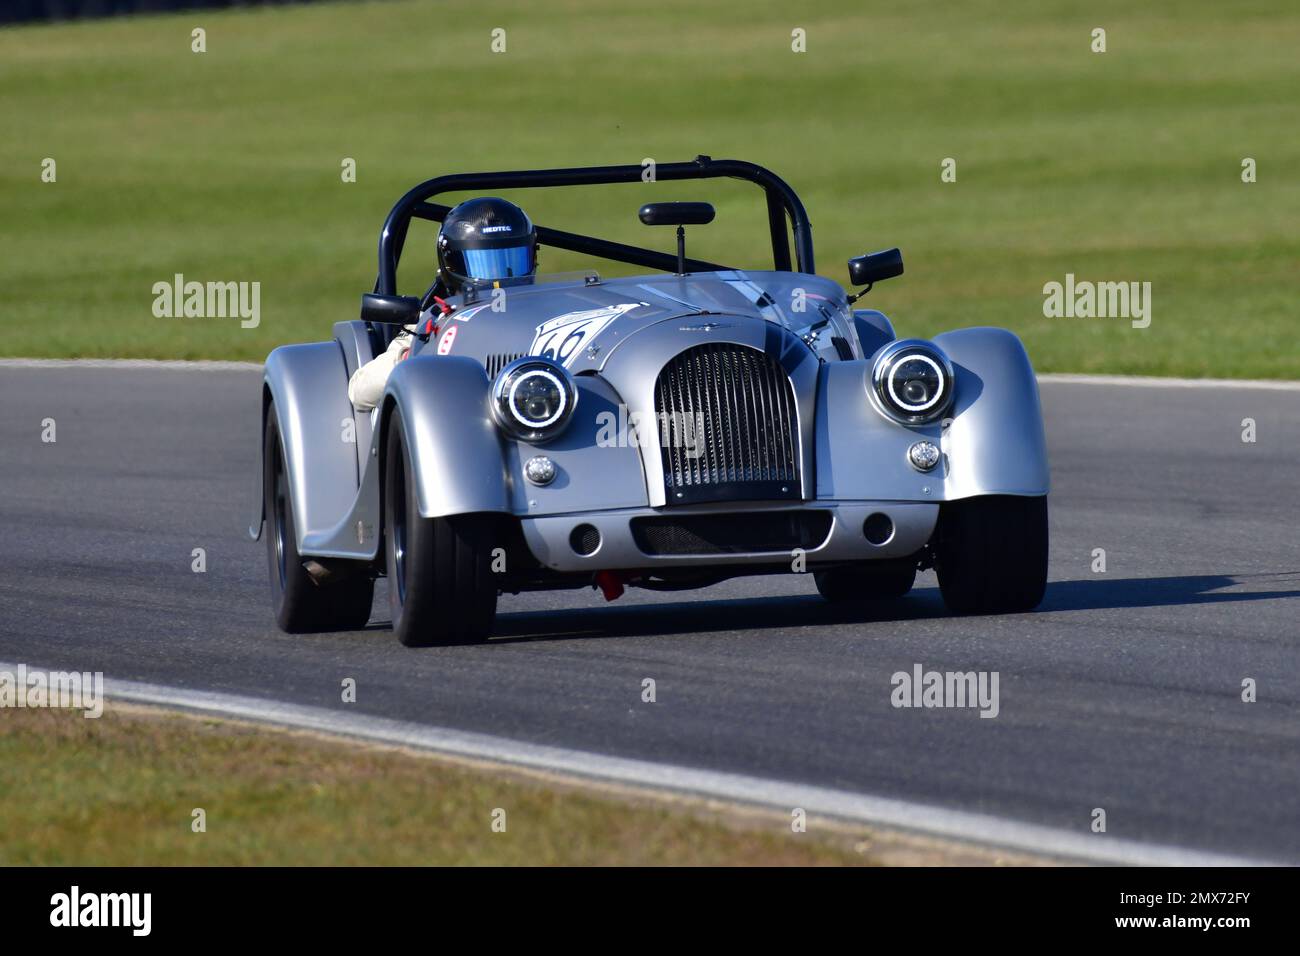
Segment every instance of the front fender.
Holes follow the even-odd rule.
[[[990,494],[1043,495],[1049,492],[1050,478],[1043,421],[1037,381],[1025,348],[1017,336],[1003,329],[985,327],[959,330],[937,335],[932,340],[950,357],[957,379],[950,425],[944,432],[941,446],[948,464],[944,495],[949,500]]]
[[[874,358],[823,365],[818,394],[817,489],[818,498],[941,501],[995,494],[1040,495],[1048,493],[1049,481],[1045,439],[1036,379],[1023,346],[1014,334],[997,328],[975,328],[941,334],[931,340],[949,355],[956,375],[954,404],[946,421],[914,426],[901,425],[877,411],[867,397]],[[909,445],[924,438],[937,443],[944,453],[941,465],[932,473],[919,473],[906,461]]]
[[[400,408],[404,442],[411,456],[418,511],[423,518],[475,512],[510,512],[510,503],[502,440],[490,416],[488,402],[489,384],[482,364],[464,356],[416,356],[398,364],[386,384],[384,430],[386,436],[393,407]]]

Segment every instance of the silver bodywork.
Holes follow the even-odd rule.
[[[943,423],[903,426],[884,414],[870,398],[871,357],[896,338],[890,322],[877,311],[852,310],[839,284],[810,274],[749,271],[549,283],[507,289],[459,308],[388,380],[383,405],[373,413],[355,413],[346,395],[348,376],[382,345],[361,321],[338,323],[333,342],[278,347],[267,359],[262,405],[274,398],[301,555],[376,560],[380,539],[383,443],[393,407],[399,407],[415,476],[418,511],[424,517],[495,511],[518,516],[527,548],[544,568],[571,572],[675,566],[773,564],[774,553],[645,554],[630,532],[632,518],[649,515],[821,510],[832,513],[830,532],[806,552],[810,563],[908,557],[924,547],[934,530],[941,502],[981,495],[1046,495],[1050,486],[1037,384],[1024,348],[1012,333],[989,327],[946,332],[932,339],[950,358],[955,374],[955,403]],[[775,358],[793,386],[800,482],[787,501],[667,502],[659,443],[600,443],[597,435],[609,415],[654,420],[656,380],[667,363],[684,350],[709,342],[748,346]],[[580,390],[573,419],[560,437],[537,446],[504,437],[489,415],[489,372],[507,361],[557,344],[548,324],[583,312],[598,316],[561,343],[561,357]],[[944,453],[934,472],[920,473],[907,462],[908,447],[922,438],[935,442]],[[554,483],[538,488],[522,478],[523,462],[533,455],[547,455],[559,469]],[[862,535],[863,520],[876,511],[889,515],[896,529],[888,542],[874,546]],[[583,522],[602,532],[596,552],[580,556],[569,544],[570,531]],[[258,538],[264,516],[260,483],[250,534]]]

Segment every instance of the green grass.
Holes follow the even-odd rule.
[[[1294,303],[1300,287],[1300,8],[1286,0],[1163,4],[1023,0],[816,4],[795,12],[785,3],[662,1],[646,5],[486,0],[477,4],[361,3],[124,19],[0,30],[0,352],[11,355],[260,358],[278,343],[324,338],[332,321],[355,317],[359,294],[373,283],[376,233],[391,202],[418,179],[453,171],[691,159],[698,152],[757,160],[785,176],[804,197],[815,227],[820,271],[842,281],[847,257],[894,244],[904,248],[908,274],[877,288],[866,302],[889,313],[904,335],[978,324],[1005,325],[1023,336],[1040,371],[1300,378]],[[742,184],[665,184],[526,195],[536,221],[669,248],[672,230],[646,231],[633,212],[646,198],[717,198],[718,222],[690,231],[692,252],[754,267],[765,263],[762,209]],[[1153,325],[1140,331],[1121,320],[1043,318],[1041,287],[1071,271],[1081,279],[1151,281]],[[150,286],[179,272],[191,279],[261,281],[262,325],[245,331],[232,319],[155,319]],[[412,289],[432,278],[429,236],[412,243],[403,277]],[[1239,166],[1244,156],[1258,161],[1258,183],[1242,184]],[[208,53],[190,53],[190,29],[206,27]],[[39,182],[42,158],[58,160],[58,183]],[[958,182],[940,183],[940,160],[957,158]],[[1090,30],[1107,29],[1108,53],[1090,53]],[[357,159],[358,183],[340,182],[342,158]],[[507,29],[507,53],[489,51],[492,28]],[[546,268],[577,268],[579,259],[550,252]],[[793,28],[807,30],[807,54],[790,52]]]
[[[871,863],[876,857],[868,833],[825,829],[813,818],[806,833],[796,834],[778,818],[720,814],[576,790],[443,763],[421,755],[157,712],[127,711],[111,706],[96,721],[71,711],[0,710],[0,865],[838,865]],[[902,847],[888,850],[907,862],[952,862],[954,854]],[[206,811],[206,833],[192,832],[194,808]],[[492,830],[493,810],[505,810],[505,832]],[[986,863],[1000,859],[990,851],[974,859]]]

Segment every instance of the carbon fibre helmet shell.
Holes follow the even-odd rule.
[[[493,281],[534,275],[537,264],[537,232],[528,215],[516,204],[498,197],[480,197],[460,203],[449,211],[440,229],[437,241],[439,276],[448,290],[458,290],[471,281]]]

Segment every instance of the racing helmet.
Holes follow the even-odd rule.
[[[462,202],[449,211],[439,231],[437,249],[440,277],[449,290],[455,291],[471,282],[491,282],[533,275],[536,269],[537,235],[531,220],[520,207],[504,199],[493,197],[480,197]]]

